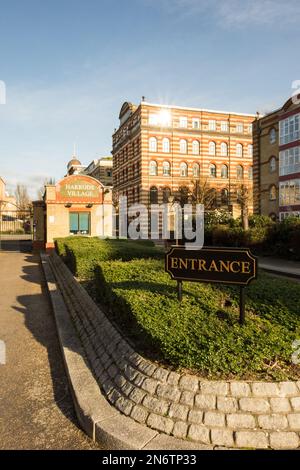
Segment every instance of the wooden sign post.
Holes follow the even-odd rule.
[[[200,250],[188,250],[183,247],[178,247],[174,246],[165,256],[165,269],[170,275],[172,279],[177,280],[178,300],[182,301],[182,281],[204,282],[240,285],[240,300],[239,304],[240,316],[240,322],[242,325],[245,321],[245,287],[257,277],[257,258],[246,248],[228,248],[204,247]]]

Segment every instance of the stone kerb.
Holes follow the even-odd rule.
[[[226,381],[214,381],[204,380],[192,375],[183,375],[162,367],[144,358],[133,349],[86,292],[57,255],[53,254],[50,259],[59,286],[82,343],[91,368],[103,393],[111,404],[126,416],[155,430],[178,438],[191,440],[203,444],[235,448],[272,448],[277,449],[300,448],[300,381],[272,382]]]

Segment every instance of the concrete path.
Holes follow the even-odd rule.
[[[61,356],[55,325],[38,258],[27,251],[29,246],[27,242],[14,241],[2,245],[0,252],[0,340],[4,341],[6,346],[6,365],[0,364],[0,449],[99,449],[77,426],[77,422]]]
[[[259,257],[258,266],[260,268],[270,272],[279,274],[290,277],[300,278],[300,262],[282,259],[281,258],[265,257]]]

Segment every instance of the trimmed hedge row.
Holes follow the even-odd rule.
[[[95,266],[101,261],[112,260],[120,260],[124,261],[139,258],[162,258],[164,254],[163,250],[156,247],[152,241],[133,241],[125,239],[100,239],[96,237],[70,237],[62,239],[56,239],[55,242],[56,251],[63,259],[73,274],[81,279],[89,279],[93,278]]]
[[[219,378],[276,379],[282,380],[300,377],[300,367],[291,364],[292,342],[300,336],[300,286],[293,282],[274,278],[261,273],[258,280],[247,288],[247,319],[245,327],[238,324],[238,290],[234,288],[184,282],[183,287],[183,300],[179,304],[177,300],[176,284],[164,271],[163,261],[146,259],[127,262],[109,261],[99,263],[95,270],[95,283],[98,299],[105,306],[109,315],[144,354],[148,354],[152,358],[163,360],[177,368],[185,368],[209,377]]]

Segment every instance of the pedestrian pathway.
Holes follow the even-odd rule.
[[[282,259],[281,258],[265,257],[259,257],[258,264],[259,268],[263,269],[270,272],[290,277],[300,278],[300,262]]]
[[[19,242],[15,241],[11,244],[5,243],[0,251],[0,340],[4,341],[6,346],[6,364],[0,364],[0,449],[92,449],[99,448],[78,428],[59,347],[54,321],[39,263],[39,258],[28,252],[28,242]]]

